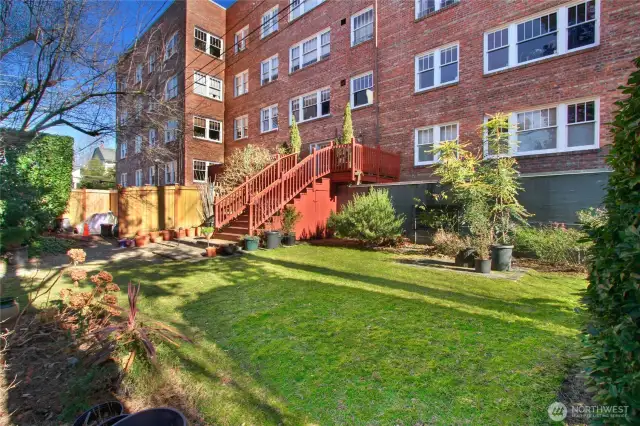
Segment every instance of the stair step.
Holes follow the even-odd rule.
[[[223,232],[219,232],[214,234],[212,238],[215,239],[224,240],[235,241],[239,241],[243,238],[241,237],[245,234],[234,234]]]
[[[238,235],[244,235],[248,233],[248,229],[246,228],[236,228],[226,227],[221,231],[222,233]]]

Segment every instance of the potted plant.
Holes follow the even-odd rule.
[[[206,255],[208,257],[215,257],[217,253],[217,248],[215,247],[211,247],[211,238],[213,237],[214,229],[213,227],[203,227],[202,231],[204,235],[207,240]]]
[[[164,241],[170,241],[172,238],[172,234],[171,230],[165,229],[160,232]]]
[[[29,232],[21,227],[8,227],[1,232],[0,240],[8,253],[8,260],[9,264],[17,266],[25,266],[28,261],[28,246],[26,243],[29,237]]]
[[[185,236],[185,231],[183,227],[180,227],[176,230],[174,230],[174,237],[178,239],[180,238],[184,238]]]
[[[472,238],[472,242],[475,250],[478,256],[475,260],[475,266],[474,270],[479,273],[488,274],[491,272],[491,262],[489,246],[490,244],[490,239],[487,231],[487,233],[477,235]]]
[[[296,209],[293,205],[286,205],[282,213],[282,230],[284,234],[283,243],[287,246],[293,246],[296,240],[295,227],[297,223],[298,223],[302,216]]]
[[[187,228],[184,229],[185,235],[187,237],[191,237],[192,235],[192,228],[187,227]]]
[[[243,238],[244,245],[244,249],[247,251],[254,251],[258,250],[259,245],[260,237],[256,236],[246,235]]]
[[[145,235],[136,235],[135,238],[135,246],[138,247],[142,247],[146,246],[147,242],[147,236]]]
[[[162,235],[161,234],[158,229],[159,228],[153,228],[150,232],[149,234],[149,238],[151,243],[161,242],[163,239]]]
[[[221,253],[226,256],[232,255],[236,253],[238,250],[238,246],[235,244],[226,244],[221,247]]]

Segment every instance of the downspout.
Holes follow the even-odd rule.
[[[375,0],[374,3],[374,49],[374,88],[377,83],[378,89],[374,91],[376,104],[375,109],[375,115],[376,121],[375,130],[376,132],[375,139],[376,144],[379,148],[380,144],[380,138],[379,115],[379,101],[380,87],[378,50],[378,30],[379,26],[378,13],[378,0]]]

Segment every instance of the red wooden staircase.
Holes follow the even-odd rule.
[[[299,161],[297,155],[278,156],[275,161],[227,194],[219,198],[215,204],[215,224],[216,232],[213,238],[225,240],[238,241],[246,234],[253,235],[256,230],[306,189],[312,186],[321,178],[328,177],[333,182],[343,182],[380,183],[397,181],[400,173],[400,158],[397,154],[389,153],[377,148],[361,145],[353,141],[349,144],[337,145],[332,142],[328,146],[316,151]]]

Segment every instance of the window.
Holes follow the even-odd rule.
[[[151,128],[148,133],[149,145],[152,147],[156,145],[157,143],[157,131],[155,128]]]
[[[174,77],[169,78],[166,83],[165,86],[165,100],[169,100],[175,98],[178,94],[178,83],[177,76],[172,76]]]
[[[137,84],[142,82],[143,74],[143,66],[142,64],[138,64],[136,67],[135,78],[135,83]]]
[[[155,52],[151,52],[148,59],[148,72],[149,74],[153,73],[155,69],[156,59],[156,54]]]
[[[164,168],[164,180],[165,184],[172,184],[176,182],[176,177],[177,161],[175,160],[170,162],[165,163]]]
[[[178,32],[175,32],[167,42],[165,46],[165,49],[164,60],[166,60],[170,58],[177,52],[178,44],[178,36],[179,36]]]
[[[151,185],[156,185],[156,170],[155,166],[150,166],[148,169],[148,184]]]
[[[143,109],[143,101],[142,96],[138,96],[135,101],[134,110],[134,116],[136,120],[140,120]]]
[[[484,72],[487,73],[504,69],[539,60],[547,57],[565,54],[569,52],[599,44],[599,2],[595,0],[589,0],[582,3],[564,6],[540,16],[526,19],[485,33],[484,39],[485,47]]]
[[[221,58],[223,50],[223,43],[222,39],[211,34],[198,28],[194,28],[194,48],[207,54],[213,56],[217,58]]]
[[[414,165],[425,165],[432,164],[438,161],[438,156],[431,151],[442,142],[454,140],[458,139],[458,123],[445,124],[415,129],[414,140]]]
[[[134,152],[136,154],[141,152],[142,144],[142,136],[138,135],[136,137],[135,135]]]
[[[599,100],[590,100],[572,101],[514,113],[510,117],[510,127],[516,128],[509,136],[509,146],[508,153],[512,155],[527,155],[593,149],[599,147]],[[493,155],[488,150],[485,141],[485,155]]]
[[[446,84],[458,82],[459,64],[458,45],[443,47],[427,53],[415,57],[415,91],[417,92],[440,86]]]
[[[120,174],[120,185],[123,187],[127,187],[127,173],[125,172]]]
[[[235,34],[234,41],[234,45],[235,53],[239,53],[247,48],[248,40],[249,27],[247,26]]]
[[[125,142],[121,142],[120,145],[120,158],[123,159],[127,157],[127,143]]]
[[[293,118],[299,123],[330,115],[330,88],[326,88],[294,98],[290,100],[290,124]]]
[[[217,164],[212,162],[199,160],[193,160],[193,182],[204,182],[208,181],[208,168],[210,165]]]
[[[135,186],[142,186],[143,184],[143,173],[142,169],[137,169],[135,172]]]
[[[235,119],[234,124],[234,139],[237,140],[249,137],[248,136],[248,117],[246,115]]]
[[[272,106],[268,107],[261,110],[261,132],[263,133],[275,130],[278,130],[278,108],[277,104]]]
[[[262,16],[261,35],[261,39],[269,35],[278,30],[278,13],[279,9],[277,5]]]
[[[290,48],[290,73],[310,65],[328,57],[330,53],[330,29],[326,29],[321,32],[313,36],[298,43]]]
[[[290,0],[290,6],[289,21],[293,20],[299,17],[308,12],[323,2],[325,0]]]
[[[422,17],[435,12],[445,7],[459,2],[459,0],[416,0],[416,19],[420,19]]]
[[[368,73],[351,79],[351,105],[356,108],[368,105],[373,103],[373,72]]]
[[[222,84],[223,86],[222,80],[207,75],[197,71],[194,71],[194,93],[211,98],[215,100],[222,101],[223,91]]]
[[[277,80],[278,76],[278,68],[279,64],[278,55],[275,55],[261,63],[261,69],[260,73],[261,77],[261,85],[264,85],[270,82]]]
[[[351,46],[355,46],[373,38],[374,12],[373,8],[369,8],[351,17],[351,25],[352,29],[351,34]]]
[[[205,139],[210,140],[216,142],[222,142],[222,123],[216,120],[199,117],[194,116],[193,127],[193,134],[195,138]]]
[[[248,70],[246,70],[241,73],[236,75],[234,79],[234,94],[236,97],[244,94],[248,92]]]
[[[169,120],[166,125],[165,128],[165,143],[172,142],[170,141],[174,141],[177,139],[177,135],[178,121],[176,120]]]
[[[124,126],[127,124],[128,118],[128,111],[129,110],[125,109],[121,111],[120,114],[119,118],[120,126]]]

